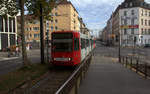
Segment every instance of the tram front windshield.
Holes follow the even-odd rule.
[[[72,52],[72,48],[74,47],[72,47],[73,41],[72,42],[73,34],[71,33],[53,33],[52,36],[52,51],[55,52]]]

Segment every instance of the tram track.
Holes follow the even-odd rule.
[[[54,94],[63,83],[69,78],[73,71],[74,71],[75,67],[62,67],[55,66],[51,67],[47,73],[37,81],[30,81],[23,85],[22,85],[8,93],[9,94]],[[26,86],[26,88],[22,88],[25,86]]]

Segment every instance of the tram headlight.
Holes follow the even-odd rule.
[[[69,61],[73,60],[71,59],[73,58],[68,58]]]
[[[54,61],[72,61],[72,58],[53,58]]]

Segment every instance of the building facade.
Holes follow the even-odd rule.
[[[113,15],[112,20],[113,25],[112,26],[112,32],[115,36],[114,42],[112,43],[117,44],[118,44],[119,39],[122,46],[135,46],[133,45],[143,46],[147,44],[150,44],[150,4],[147,3],[143,0],[126,0],[120,5],[119,5],[115,11],[112,15]]]
[[[81,28],[81,25],[85,24],[83,23],[81,24],[80,22],[79,15],[77,11],[71,2],[66,0],[64,0],[58,4],[52,11],[50,15],[52,16],[52,19],[50,20],[45,21],[44,24],[44,37],[45,41],[48,35],[49,36],[49,40],[51,40],[51,34],[52,32],[67,31],[75,31],[79,32]],[[26,42],[30,43],[33,42],[40,42],[40,23],[39,19],[36,19],[34,18],[30,15],[26,15],[25,18],[25,30],[26,38]],[[18,24],[18,31],[20,31],[20,24]],[[18,21],[19,23],[19,20]]]
[[[125,0],[125,2],[123,2],[120,10],[119,11],[120,24],[121,40],[122,45],[128,46],[132,46],[137,45],[142,46],[148,44],[150,44],[150,4],[149,4],[145,2],[143,1],[145,0]]]
[[[6,16],[0,16],[0,50],[4,50],[3,51],[7,49],[9,47],[13,45],[16,45],[17,43],[17,22],[16,17],[12,17],[8,15]]]

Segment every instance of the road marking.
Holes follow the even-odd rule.
[[[0,61],[11,60],[18,59],[20,57],[13,57],[9,58],[0,58]]]

